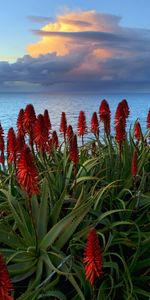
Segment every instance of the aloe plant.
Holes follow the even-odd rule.
[[[98,131],[94,131],[93,118],[92,125],[93,138],[87,141],[85,136],[83,144],[83,136],[87,131],[87,126],[84,119],[84,132],[81,132],[82,145],[77,146],[76,136],[72,130],[71,137],[67,139],[66,115],[65,119],[65,126],[61,123],[61,132],[65,135],[63,140],[60,136],[58,141],[56,132],[51,130],[51,124],[43,125],[46,131],[43,142],[42,126],[47,118],[40,115],[36,118],[33,108],[29,104],[25,110],[25,120],[23,109],[17,122],[17,133],[23,134],[29,147],[37,172],[33,173],[37,181],[37,189],[30,190],[26,185],[34,181],[28,181],[33,172],[29,172],[28,161],[24,160],[25,175],[18,181],[18,171],[21,154],[25,146],[19,143],[16,149],[12,138],[9,144],[8,160],[1,161],[0,200],[0,251],[5,257],[14,288],[14,299],[19,300],[56,299],[69,299],[76,300],[83,299],[101,300],[105,299],[112,300],[122,299],[127,300],[145,300],[150,298],[149,287],[150,274],[149,243],[150,221],[149,211],[150,205],[150,163],[149,126],[146,133],[142,133],[141,137],[137,142],[135,136],[135,125],[126,134],[125,130],[126,120],[129,111],[120,104],[115,116],[115,126],[118,126],[114,138],[110,133],[110,110],[108,104],[103,100],[99,111],[100,121],[104,123],[104,135],[98,135]],[[103,263],[102,267],[103,275],[97,278],[92,284],[86,279],[83,261],[88,231],[91,227],[95,228],[101,247]],[[136,167],[133,173],[133,156],[136,151]],[[10,160],[10,149],[15,159]],[[4,154],[4,144],[2,143],[1,153]],[[78,122],[78,133],[80,128],[82,122]],[[98,121],[96,117],[96,130],[98,130]],[[3,132],[1,132],[1,140],[3,137]]]

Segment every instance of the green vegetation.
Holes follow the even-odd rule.
[[[123,129],[119,129],[123,134],[121,140],[117,139],[117,132],[114,138],[107,130],[102,137],[97,130],[90,142],[85,142],[76,149],[76,143],[72,144],[75,135],[69,140],[62,129],[65,138],[59,146],[53,141],[51,128],[49,131],[50,140],[45,142],[45,149],[40,145],[44,145],[44,139],[41,144],[35,138],[39,134],[34,133],[33,144],[29,139],[31,131],[26,129],[26,143],[29,143],[30,154],[22,155],[25,145],[20,151],[16,149],[14,161],[10,159],[10,142],[7,151],[9,159],[7,165],[1,164],[0,189],[0,252],[5,258],[14,288],[13,298],[18,300],[57,299],[63,300],[67,299],[76,300],[92,299],[99,300],[150,300],[150,182],[150,159],[149,126],[145,135],[140,130],[139,140],[135,133],[136,125],[124,136]],[[103,262],[103,274],[95,279],[94,286],[86,279],[83,260],[88,231],[91,227],[95,228],[98,236]],[[37,174],[29,172],[28,161],[32,169],[36,168]],[[125,126],[122,114],[118,121]],[[30,176],[38,185],[33,187]],[[35,122],[35,130],[41,132],[39,128]]]

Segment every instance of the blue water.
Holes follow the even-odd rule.
[[[92,114],[94,111],[98,112],[101,100],[105,98],[108,102],[110,106],[112,117],[112,127],[113,125],[113,119],[114,115],[117,105],[121,100],[125,98],[128,102],[130,107],[130,116],[128,122],[128,126],[133,125],[135,120],[138,118],[144,131],[146,128],[146,118],[148,111],[150,107],[150,93],[143,93],[131,94],[127,93],[117,94],[83,94],[57,95],[45,94],[15,93],[9,94],[3,93],[5,94],[0,94],[0,121],[4,130],[5,136],[7,135],[7,132],[10,127],[16,128],[16,122],[19,111],[21,108],[25,108],[27,104],[32,103],[35,108],[36,114],[43,113],[45,108],[47,108],[49,112],[53,130],[59,130],[61,112],[64,111],[66,112],[68,126],[70,124],[74,125],[73,126],[75,132],[77,128],[77,121],[78,115],[80,110],[84,110],[86,114],[87,122],[88,127],[90,128],[90,122]],[[102,127],[103,127],[101,123],[100,131]]]

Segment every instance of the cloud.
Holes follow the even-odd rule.
[[[29,53],[22,58],[18,59],[16,63],[0,62],[0,87],[15,88],[18,86],[19,88],[29,86],[36,89],[65,90],[84,90],[101,89],[107,86],[111,89],[119,85],[119,88],[135,87],[137,82],[139,88],[145,87],[149,87],[150,69],[149,51],[150,47],[150,30],[121,27],[120,22],[121,18],[117,16],[105,14],[101,14],[94,11],[87,11],[85,12],[71,12],[62,16],[58,16],[56,21],[50,22],[38,30],[33,30],[34,34],[39,35],[39,41],[33,44],[27,46],[27,52]]]
[[[50,22],[39,30],[33,30],[34,34],[41,36],[41,39],[37,42],[33,44],[28,45],[27,48],[28,53],[35,58],[41,54],[45,54],[53,52],[56,52],[57,55],[67,55],[71,51],[79,48],[79,44],[80,42],[80,48],[86,46],[83,43],[83,38],[86,43],[88,39],[90,44],[91,40],[96,41],[101,38],[101,41],[109,36],[111,40],[114,33],[114,41],[117,37],[118,40],[118,35],[116,38],[116,33],[118,33],[120,29],[119,25],[120,17],[106,14],[101,14],[94,11],[87,11],[83,12],[71,12],[62,16],[58,16],[56,22]],[[82,46],[81,44],[82,39]]]
[[[43,55],[37,58],[33,58],[27,54],[22,58],[18,59],[16,63],[11,64],[7,62],[0,62],[0,86],[4,88],[5,87],[15,87],[19,84],[19,88],[21,83],[30,85],[35,83],[35,89],[37,86],[44,87],[49,86],[65,82],[70,81],[69,74],[74,68],[79,66],[84,56],[84,53],[80,53],[80,55],[71,55],[64,57],[57,57],[55,53],[51,54]]]
[[[127,38],[120,36],[122,35],[111,33],[106,32],[90,31],[71,32],[62,32],[38,30],[33,30],[33,34],[34,33],[40,36],[47,37],[57,37],[61,38],[62,37],[66,37],[71,39],[84,40],[88,40],[89,43],[92,39],[92,41],[103,42],[107,41],[108,42],[118,42],[127,41]]]
[[[33,23],[37,23],[37,24],[41,23],[45,23],[53,21],[52,20],[52,18],[43,16],[35,16],[31,15],[26,18]]]

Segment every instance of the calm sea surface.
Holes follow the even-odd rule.
[[[128,126],[133,125],[135,120],[138,118],[144,131],[146,127],[146,118],[148,111],[150,107],[150,93],[127,94],[83,94],[57,95],[45,94],[37,93],[39,94],[20,93],[14,94],[16,93],[9,94],[3,93],[5,94],[0,94],[0,121],[4,130],[6,137],[9,127],[13,127],[16,128],[16,122],[18,113],[21,108],[25,108],[27,104],[32,103],[35,108],[36,114],[43,113],[45,108],[47,108],[49,112],[53,130],[58,130],[59,128],[61,112],[63,111],[66,112],[67,120],[68,125],[71,124],[73,125],[74,131],[76,131],[78,115],[80,110],[85,110],[87,120],[87,124],[90,128],[90,121],[92,114],[94,111],[98,112],[99,107],[101,100],[105,98],[109,103],[112,115],[112,126],[113,124],[113,119],[114,115],[117,105],[121,100],[125,98],[128,102],[130,107],[130,116],[128,122]]]

